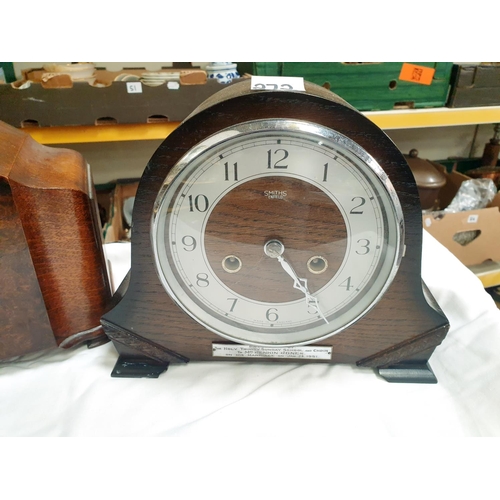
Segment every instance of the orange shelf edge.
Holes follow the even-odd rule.
[[[179,122],[170,122],[166,123],[146,124],[126,124],[116,125],[82,126],[50,127],[34,128],[26,128],[22,130],[30,135],[33,139],[42,144],[47,144],[97,143],[104,142],[131,141],[152,140],[163,139],[179,126]]]
[[[39,143],[48,144],[92,143],[105,142],[153,140],[163,139],[179,126],[179,122],[170,122],[166,123],[144,124],[121,124],[111,125],[28,128],[22,129]],[[468,125],[495,123],[500,123],[500,106],[490,106],[477,108],[433,108],[406,110],[372,111],[362,112],[367,117],[383,130]]]

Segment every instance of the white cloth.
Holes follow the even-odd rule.
[[[56,350],[25,356],[14,361],[0,363],[0,436],[195,436],[244,434],[245,438],[292,434],[311,438],[327,433],[329,437],[437,436],[500,436],[500,312],[477,278],[434,238],[424,231],[423,262],[423,278],[451,323],[450,333],[429,360],[439,384],[391,384],[377,377],[372,370],[353,366],[297,363],[195,362],[171,367],[157,379],[123,379],[110,377],[117,355],[112,342],[93,349]],[[114,286],[118,286],[130,266],[130,245],[126,243],[104,245],[111,264]]]

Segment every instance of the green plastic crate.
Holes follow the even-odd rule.
[[[255,62],[251,63],[237,63],[240,73],[249,73],[254,75],[271,76],[299,76],[310,82],[326,87],[344,99],[360,111],[437,107],[445,106],[448,96],[453,62],[414,62],[410,64],[435,68],[435,72],[431,85],[426,85],[398,80],[403,62],[359,63],[325,62]]]
[[[0,62],[0,72],[1,76],[0,80],[4,80],[7,83],[15,82],[16,78],[13,63],[11,62]]]

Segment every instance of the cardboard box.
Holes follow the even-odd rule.
[[[97,69],[95,78],[88,81],[72,81],[70,75],[62,74],[46,77],[47,72],[37,69],[25,71],[23,79],[11,84],[0,84],[0,120],[16,128],[39,127],[107,125],[112,124],[140,124],[166,122],[182,122],[199,105],[224,87],[216,79],[207,79],[206,72],[201,70],[171,70],[180,74],[178,85],[169,85],[170,81],[157,86],[150,86],[145,83],[129,81],[115,81],[121,75],[141,75],[146,70],[128,69],[116,73]]]
[[[465,175],[454,171],[447,174],[447,183],[440,191],[439,196],[440,211],[423,214],[423,227],[458,258],[464,265],[469,266],[477,265],[489,260],[500,263],[500,192],[486,208],[475,210],[451,213],[441,211],[448,206],[460,187],[463,181],[471,179]]]
[[[96,69],[94,75],[85,82],[74,82],[69,74],[55,74],[43,69],[34,69],[22,70],[23,77],[19,85],[27,81],[39,84],[45,88],[71,88],[73,84],[82,83],[86,83],[92,87],[101,88],[110,86],[119,81],[128,81],[126,80],[120,80],[120,77],[130,76],[134,76],[140,79],[143,74],[152,73],[144,68],[127,68],[119,71],[110,71],[103,69]],[[207,83],[207,76],[206,71],[199,69],[183,69],[170,67],[158,69],[162,74],[167,73],[174,75],[178,75],[180,85],[201,85]]]

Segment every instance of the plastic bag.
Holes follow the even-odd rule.
[[[492,179],[472,179],[463,182],[455,196],[449,205],[444,211],[450,213],[473,210],[484,208],[491,202],[497,193],[497,189]]]

